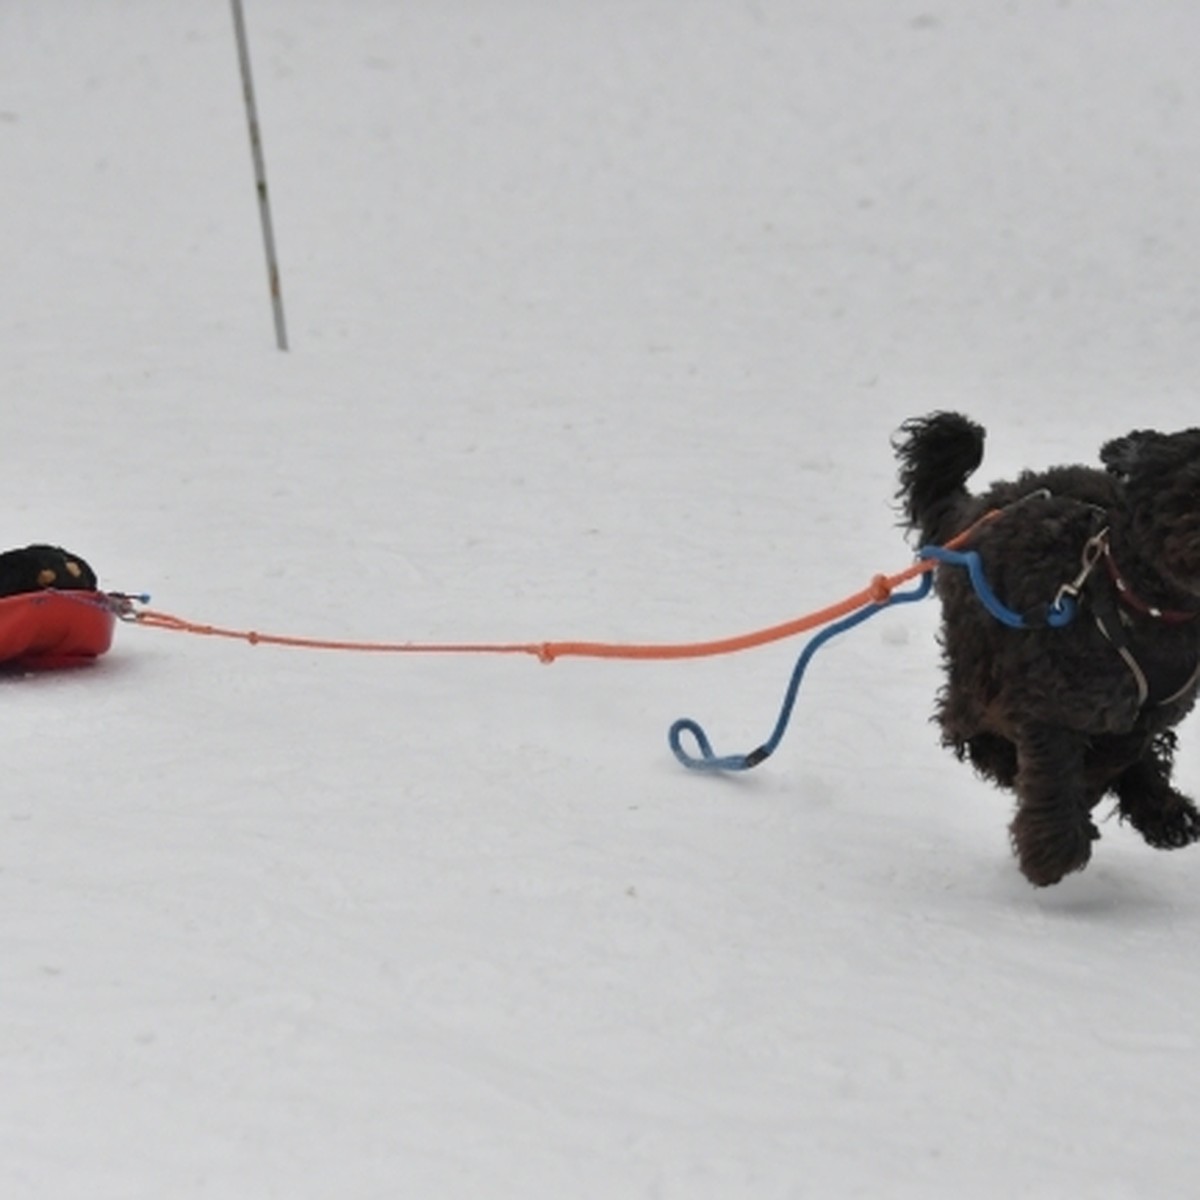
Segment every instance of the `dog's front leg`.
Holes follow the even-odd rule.
[[[1118,777],[1115,784],[1121,818],[1129,821],[1150,846],[1161,849],[1179,848],[1200,840],[1200,814],[1191,800],[1170,785],[1176,740],[1173,732],[1165,730],[1149,741],[1141,756]]]
[[[1025,723],[1017,737],[1018,768],[1016,782],[1018,808],[1009,830],[1022,873],[1037,887],[1058,883],[1066,874],[1083,868],[1090,858],[1092,841],[1099,835],[1088,814],[1090,805],[1084,775],[1085,735],[1041,723]]]

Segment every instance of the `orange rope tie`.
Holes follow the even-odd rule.
[[[677,660],[730,654],[772,643],[830,623],[868,605],[885,605],[897,587],[935,568],[937,562],[927,557],[892,575],[876,574],[865,588],[840,601],[787,622],[727,638],[687,643],[625,643],[586,641],[510,642],[399,642],[342,640],[280,635],[198,623],[154,609],[139,609],[132,618],[135,623],[151,627],[203,636],[245,641],[249,644],[338,651],[427,654],[527,654],[549,664],[561,656],[629,660]],[[951,550],[967,541],[981,526],[997,517],[1001,510],[991,510],[944,545]]]
[[[524,653],[540,655],[541,647],[536,644],[514,643],[439,643],[383,642],[316,638],[265,633],[254,630],[243,630],[194,622],[159,610],[143,609],[136,612],[135,623],[153,628],[204,636],[244,641],[251,645],[273,645],[297,648],[386,653]]]

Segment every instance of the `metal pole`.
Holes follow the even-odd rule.
[[[283,306],[280,275],[274,241],[264,158],[255,101],[245,24],[241,0],[231,0],[251,147],[274,320],[278,348],[283,352],[288,348]]]

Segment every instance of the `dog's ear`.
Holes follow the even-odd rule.
[[[1151,446],[1164,440],[1163,435],[1150,430],[1132,431],[1125,436],[1111,440],[1100,449],[1100,460],[1109,472],[1122,478],[1128,478],[1137,468]]]

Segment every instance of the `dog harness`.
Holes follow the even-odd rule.
[[[1137,594],[1120,572],[1112,552],[1109,529],[1106,525],[1086,541],[1081,556],[1081,569],[1074,579],[1060,588],[1055,600],[1056,608],[1068,597],[1076,601],[1101,561],[1115,592],[1115,599],[1094,592],[1089,596],[1091,613],[1098,630],[1123,660],[1133,676],[1138,694],[1139,708],[1164,706],[1180,699],[1200,683],[1200,654],[1193,650],[1181,665],[1187,676],[1179,683],[1181,664],[1176,653],[1143,646],[1135,649],[1131,612],[1166,625],[1180,625],[1195,620],[1200,614],[1194,611],[1164,609],[1150,604]]]
[[[1106,509],[1098,505],[1076,500],[1090,510],[1095,531],[1083,545],[1078,573],[1069,581],[1061,585],[1050,603],[1023,614],[1010,609],[995,596],[986,580],[980,555],[976,551],[948,552],[938,547],[924,547],[921,555],[966,568],[977,596],[992,616],[1011,628],[1061,627],[1072,622],[1078,614],[1086,587],[1088,606],[1097,629],[1119,655],[1134,678],[1140,709],[1164,706],[1178,700],[1200,684],[1200,652],[1194,646],[1181,658],[1176,646],[1139,645],[1134,622],[1135,615],[1169,626],[1186,624],[1200,617],[1200,612],[1160,608],[1143,600],[1123,576],[1113,556]],[[1054,499],[1049,489],[1038,489],[1006,506],[1011,507],[1036,499]],[[1089,587],[1099,564],[1103,563],[1111,589]]]
[[[1200,656],[1193,650],[1181,664],[1178,654],[1169,649],[1165,651],[1145,646],[1135,647],[1131,612],[1168,626],[1184,624],[1196,620],[1198,613],[1179,610],[1163,609],[1148,603],[1133,590],[1121,574],[1113,556],[1105,528],[1101,556],[1119,604],[1097,604],[1094,598],[1091,606],[1093,618],[1099,630],[1125,662],[1134,677],[1141,708],[1165,706],[1182,698],[1200,682]],[[1185,676],[1180,683],[1181,669]]]

